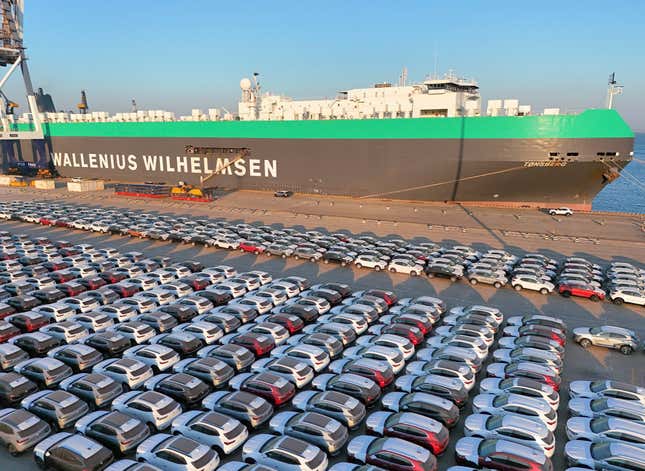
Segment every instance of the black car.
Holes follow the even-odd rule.
[[[5,303],[0,303],[0,319],[3,319],[10,315],[16,313],[16,309],[9,305]]]
[[[22,296],[14,296],[9,298],[5,300],[5,303],[16,309],[17,312],[24,312],[32,309],[38,306],[43,303],[39,299],[33,296],[29,295]]]
[[[312,308],[302,305],[292,304],[294,305],[287,305],[279,306],[274,312],[277,314],[286,314],[295,315],[299,317],[306,323],[310,323],[315,321],[319,317],[319,313],[316,309]]]
[[[126,337],[116,332],[100,332],[87,336],[83,341],[84,344],[92,347],[108,358],[116,357],[120,357],[123,352],[131,346],[130,340]]]
[[[307,295],[312,296],[318,297],[322,298],[326,300],[333,306],[337,305],[341,302],[343,298],[341,294],[337,291],[324,288],[314,289],[307,291]]]
[[[38,466],[42,469],[73,470],[104,470],[114,459],[114,455],[109,449],[93,440],[80,434],[59,433],[51,436],[38,444],[34,450],[34,458]]]
[[[323,374],[316,378],[313,383],[314,388],[321,390],[329,390],[343,393],[353,397],[359,400],[368,407],[377,403],[381,396],[381,388],[372,379],[352,373],[343,373],[338,375],[328,374]]]
[[[166,313],[156,311],[158,312],[150,312],[139,315],[134,320],[144,323],[148,325],[160,333],[166,332],[170,330],[179,324],[176,318]]]
[[[175,373],[171,374],[159,374],[147,381],[145,385],[147,389],[162,393],[174,399],[181,404],[184,410],[189,410],[200,404],[204,397],[209,394],[210,388],[205,382],[198,378],[189,374],[183,373]]]
[[[219,388],[227,385],[228,381],[234,376],[235,371],[232,367],[220,360],[214,357],[206,357],[204,358],[188,358],[177,363],[172,369],[176,372],[182,372],[191,375],[200,379],[213,388]]]
[[[351,263],[353,259],[348,255],[339,251],[331,250],[325,252],[322,256],[323,263],[337,263],[341,265],[341,266],[345,266],[349,263]]]
[[[42,357],[46,355],[48,351],[60,345],[61,341],[50,335],[39,332],[34,332],[32,333],[23,334],[10,339],[10,342],[28,353],[30,357]]]
[[[188,306],[184,305],[168,305],[160,307],[157,311],[169,314],[177,319],[178,323],[183,323],[188,322],[192,319],[198,314],[196,310]]]
[[[346,284],[342,283],[330,282],[326,282],[316,286],[319,288],[326,289],[335,291],[341,294],[344,299],[352,294],[352,290],[350,286]]]
[[[94,298],[102,305],[112,304],[120,299],[120,296],[112,290],[105,287],[103,287],[96,290],[88,291],[83,294],[86,296],[90,296]]]
[[[103,355],[97,350],[89,345],[77,344],[69,344],[54,349],[47,354],[49,356],[59,360],[72,368],[76,372],[82,372],[87,370],[91,370],[92,367],[103,360]]]
[[[182,266],[187,268],[193,273],[199,272],[203,270],[204,269],[204,265],[200,262],[193,260],[186,260],[188,261],[183,261],[178,263],[177,266]]]
[[[167,267],[172,264],[172,259],[169,257],[158,256],[156,257],[151,257],[150,260],[157,263],[160,267],[164,268]]]
[[[224,305],[233,299],[233,298],[229,291],[213,289],[208,290],[202,290],[199,292],[199,296],[207,299],[215,306],[219,306]]]
[[[208,352],[204,355],[201,350],[198,354],[201,357],[210,357],[215,358],[225,363],[233,368],[237,372],[246,370],[255,360],[254,354],[247,348],[241,345],[230,344],[206,347],[202,350]]]
[[[209,322],[215,324],[226,334],[234,331],[242,325],[241,321],[236,317],[232,315],[221,312],[216,313],[206,314],[200,316],[198,320]]]
[[[14,372],[8,372],[6,373],[0,373],[0,403],[4,407],[14,407],[27,396],[37,391],[38,387],[34,382],[23,376]]]
[[[44,289],[36,290],[31,292],[30,295],[36,298],[45,304],[54,303],[66,297],[65,293],[64,293],[56,288],[46,288]]]
[[[5,284],[3,287],[4,290],[8,292],[13,296],[23,296],[31,293],[37,289],[32,283],[24,282],[16,282]]]
[[[140,443],[150,436],[150,430],[146,424],[140,420],[118,411],[106,412],[103,411],[91,414],[77,422],[76,426],[76,430],[84,435],[93,439],[109,448],[117,455],[122,455],[135,450]],[[147,469],[146,465],[134,465],[138,469]],[[129,466],[128,469],[135,469]]]
[[[217,308],[216,313],[223,313],[232,315],[239,319],[242,323],[246,323],[251,321],[255,319],[258,315],[258,311],[255,309],[248,306],[236,305],[228,305]]]
[[[463,271],[457,268],[457,264],[452,266],[444,264],[428,264],[424,269],[424,271],[429,278],[438,277],[447,278],[454,282],[462,278],[463,276]]]
[[[150,343],[157,343],[173,349],[183,358],[184,357],[193,356],[202,346],[202,342],[197,338],[189,334],[181,332],[176,333],[169,333],[161,334],[153,338]]]

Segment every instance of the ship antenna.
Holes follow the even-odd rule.
[[[618,85],[615,79],[615,73],[612,73],[609,77],[608,83],[607,98],[607,108],[612,110],[613,104],[614,96],[619,95],[623,93],[623,85]]]
[[[134,97],[131,101],[131,112],[137,113],[137,105],[135,100]]]
[[[437,79],[438,59],[438,46],[436,41],[435,40],[434,47],[434,64],[433,79]]]

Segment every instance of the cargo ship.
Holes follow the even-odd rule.
[[[62,113],[38,113],[43,139],[2,140],[2,161],[4,168],[21,159],[44,165],[53,164],[60,176],[104,179],[122,182],[177,182],[226,189],[282,190],[321,195],[345,195],[349,197],[472,203],[506,206],[546,207],[567,206],[573,209],[590,209],[595,194],[617,177],[633,156],[634,133],[614,109],[590,109],[571,115],[553,107],[538,113],[514,100],[490,100],[482,112],[477,82],[450,75],[430,77],[420,83],[380,83],[370,87],[344,91],[331,100],[294,100],[282,96],[262,93],[256,76],[240,81],[241,97],[236,115],[215,109],[176,118],[173,113],[157,110],[110,114],[102,112]],[[8,124],[15,131],[30,130],[34,116],[25,116]]]

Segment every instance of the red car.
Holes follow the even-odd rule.
[[[543,326],[539,325],[526,325],[520,326],[517,330],[518,336],[525,336],[529,335],[541,337],[556,341],[558,343],[562,346],[564,346],[566,342],[566,335],[559,329],[552,327]]]
[[[576,296],[590,299],[592,301],[597,301],[604,300],[606,295],[604,291],[587,284],[570,281],[559,285],[559,293],[564,297]]]
[[[0,319],[4,319],[6,317],[15,313],[16,312],[15,308],[9,305],[4,303],[0,303]]]
[[[19,255],[15,253],[0,252],[0,260],[4,261],[9,260],[14,260],[19,258]]]
[[[298,332],[303,329],[304,325],[303,319],[295,315],[291,314],[283,313],[274,314],[267,317],[265,321],[272,322],[278,324],[282,326],[289,331],[289,334],[292,335]]]
[[[360,293],[361,296],[373,296],[378,297],[382,299],[386,302],[389,307],[396,303],[398,299],[397,295],[393,292],[387,290],[375,289],[369,289]]]
[[[420,316],[408,315],[403,314],[397,316],[392,319],[392,324],[401,324],[415,326],[421,331],[424,336],[431,332],[432,328],[432,323],[426,318],[420,318]]]
[[[26,312],[13,315],[8,320],[8,322],[25,333],[33,332],[44,326],[49,324],[49,318],[43,315],[33,312]]]
[[[140,290],[139,286],[131,283],[118,283],[107,286],[112,290],[118,294],[122,298],[131,297],[138,293]]]
[[[253,253],[257,255],[262,253],[265,251],[265,247],[255,242],[247,240],[242,240],[239,245],[239,250],[242,252],[248,252]]]
[[[394,373],[391,367],[383,361],[366,358],[360,358],[358,359],[347,362],[342,368],[342,373],[351,373],[368,378],[377,383],[380,388],[384,388],[394,381]]]
[[[67,221],[63,220],[55,220],[54,223],[55,226],[60,227],[69,227],[69,223]]]
[[[70,257],[78,255],[82,252],[81,251],[77,249],[70,247],[65,247],[67,248],[63,248],[59,249],[59,254],[64,257]]]
[[[68,241],[64,240],[60,240],[54,243],[55,247],[59,249],[71,247],[72,245],[72,243]]]
[[[266,372],[251,374],[243,374],[230,380],[229,384],[232,388],[251,393],[264,398],[276,406],[282,405],[288,401],[295,395],[296,389],[294,384],[279,376],[273,373]]]
[[[55,221],[51,219],[44,217],[43,217],[39,219],[39,223],[42,225],[45,225],[50,226],[55,224]]]
[[[66,296],[71,297],[76,296],[88,290],[87,288],[80,283],[72,281],[73,282],[69,282],[56,285],[56,289],[62,291]]]
[[[200,291],[204,290],[212,284],[205,278],[201,278],[193,276],[189,276],[180,279],[179,281],[188,285],[195,291]]]
[[[398,323],[394,323],[386,326],[381,330],[380,334],[392,334],[407,338],[412,344],[416,346],[422,342],[424,338],[422,331],[418,328],[414,326],[405,324]]]
[[[251,332],[241,333],[234,336],[229,342],[233,344],[242,346],[252,351],[257,358],[268,353],[275,347],[274,339],[269,336],[264,334],[258,334]]]
[[[110,284],[117,283],[127,278],[128,276],[124,273],[110,271],[106,271],[99,274],[99,276],[105,280],[106,282]]]
[[[21,330],[17,327],[9,323],[5,322],[0,322],[0,342],[4,343],[11,338],[17,335],[21,334]]]
[[[403,439],[431,450],[437,456],[444,452],[449,442],[449,433],[447,428],[437,420],[415,413],[396,413],[385,411],[381,411],[373,413],[369,416],[366,422],[366,427],[368,431],[387,437],[394,437]]]
[[[101,287],[106,285],[108,283],[103,278],[96,276],[97,277],[84,278],[79,280],[80,283],[90,290],[95,290]]]

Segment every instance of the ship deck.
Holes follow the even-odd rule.
[[[256,222],[327,231],[348,230],[355,233],[425,238],[438,242],[466,244],[480,249],[505,248],[517,254],[527,251],[536,251],[556,257],[579,255],[603,263],[614,259],[645,265],[645,236],[643,215],[613,215],[601,213],[575,214],[569,218],[553,217],[536,210],[491,208],[409,202],[365,201],[335,197],[294,196],[290,198],[275,198],[269,193],[243,191],[222,195],[213,203],[191,203],[179,201],[116,197],[111,191],[73,194],[63,189],[44,191],[30,189],[0,188],[0,200],[62,200],[78,203],[140,209],[144,211],[225,218],[232,221]],[[567,322],[569,328],[610,324],[629,327],[645,338],[645,308],[632,305],[617,306],[607,302],[595,303],[582,299],[566,299],[556,295],[543,296],[537,293],[461,283],[367,270],[311,263],[298,260],[256,256],[249,254],[148,240],[143,240],[7,221],[0,223],[0,229],[37,236],[44,235],[54,240],[65,239],[75,243],[90,243],[97,247],[113,247],[123,251],[137,250],[152,256],[162,255],[180,259],[198,259],[208,266],[227,263],[241,270],[260,269],[275,275],[295,275],[307,277],[313,282],[336,281],[350,284],[355,289],[378,287],[395,290],[400,297],[434,295],[443,299],[451,306],[471,304],[489,304],[500,308],[506,316],[539,313],[558,317]],[[553,461],[555,469],[565,469],[564,455],[567,391],[569,382],[574,380],[608,378],[645,386],[645,370],[639,353],[629,356],[596,347],[585,350],[571,342],[567,344],[558,427],[556,432],[557,448]],[[463,419],[471,410],[468,404],[461,414],[462,418],[450,435],[450,446],[439,459],[440,470],[454,464],[454,445],[463,433]],[[14,466],[15,471],[35,468],[30,452],[18,459],[11,459],[3,448],[0,452],[0,464]],[[333,458],[331,463],[344,460],[343,454]],[[239,451],[226,459],[240,459]],[[361,428],[351,436],[365,431]]]

